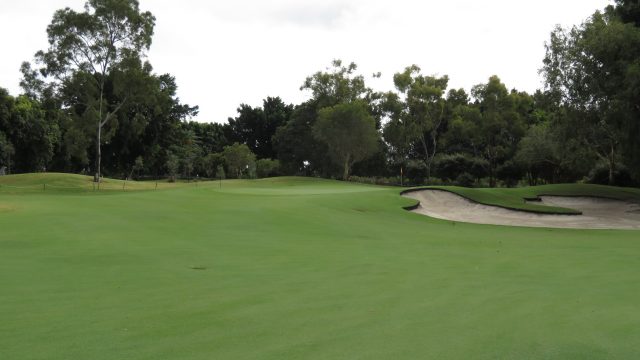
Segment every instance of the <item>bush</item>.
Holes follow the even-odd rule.
[[[362,183],[367,184],[377,185],[390,186],[398,186],[401,184],[400,177],[371,177],[351,176],[349,179],[350,182]],[[409,186],[408,182],[404,182],[404,186]]]
[[[203,158],[201,164],[204,171],[206,175],[210,178],[215,176],[218,171],[219,167],[224,165],[224,156],[219,153],[210,153]]]
[[[216,178],[222,180],[223,180],[226,178],[226,174],[225,173],[224,168],[222,165],[218,165],[215,175]]]
[[[487,170],[488,164],[486,160],[461,153],[456,153],[454,154],[445,154],[437,157],[434,164],[437,175],[446,181],[453,181],[455,180],[464,173],[470,174],[476,179],[481,178],[487,175]]]
[[[257,176],[260,178],[270,177],[279,175],[280,169],[280,163],[278,160],[270,159],[261,159],[256,161],[256,166]]]
[[[179,159],[175,154],[169,153],[167,157],[167,158],[165,166],[166,166],[169,177],[169,182],[174,182],[176,181],[176,177],[179,167],[179,163],[180,165]]]
[[[427,170],[426,166],[422,161],[414,160],[409,160],[404,167],[404,176],[407,182],[415,184],[422,184],[427,174]]]
[[[640,185],[637,181],[635,181],[631,175],[629,170],[622,164],[614,171],[613,184],[609,184],[609,168],[607,163],[600,162],[591,170],[587,178],[587,182],[594,184],[610,185],[626,187],[632,187]]]
[[[502,180],[507,187],[513,187],[517,185],[519,181],[523,178],[524,172],[520,166],[514,161],[508,160],[503,164],[499,166],[496,172],[498,179]]]
[[[466,172],[459,174],[455,181],[456,185],[466,187],[472,187],[475,183],[476,178],[471,174],[467,172]]]

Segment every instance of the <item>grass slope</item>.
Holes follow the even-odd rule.
[[[93,181],[93,177],[73,174],[55,173],[31,173],[29,174],[20,174],[4,176],[0,176],[0,193],[12,193],[19,194],[23,193],[54,192],[81,192],[108,191],[125,191],[156,190],[156,181],[126,181],[106,178],[102,180],[98,189]],[[185,185],[181,183],[169,183],[165,181],[157,182],[157,189],[166,189],[175,188]]]
[[[568,214],[580,214],[580,212],[575,210],[566,208],[549,206],[526,202],[525,199],[531,199],[545,195],[572,196],[588,196],[640,202],[640,189],[617,187],[589,184],[554,184],[552,185],[547,185],[517,188],[470,188],[450,186],[444,187],[435,187],[415,188],[416,190],[425,189],[438,189],[453,192],[466,198],[482,204],[498,206],[510,209],[539,213]]]
[[[570,359],[637,358],[640,354],[640,315],[638,311],[640,238],[635,231],[516,228],[446,222],[403,211],[413,201],[399,197],[397,189],[296,178],[282,178],[256,181],[228,181],[166,191],[114,192],[112,197],[81,193],[0,194],[0,250],[0,359],[318,359]]]

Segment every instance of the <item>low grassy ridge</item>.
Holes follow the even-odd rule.
[[[470,188],[450,186],[444,187],[429,187],[417,188],[409,190],[433,189],[449,191],[481,204],[498,206],[510,209],[539,213],[562,214],[580,214],[580,212],[573,209],[549,206],[533,203],[527,200],[535,199],[539,196],[549,195],[564,196],[582,196],[597,197],[621,200],[631,201],[640,203],[640,189],[587,184],[556,184],[549,185],[515,188]]]
[[[107,191],[131,191],[165,189],[180,187],[182,183],[169,183],[165,180],[157,182],[155,181],[128,181],[104,178],[99,185],[93,182],[93,177],[89,176],[59,173],[32,173],[30,174],[21,174],[5,176],[0,176],[0,194],[5,193],[13,193],[17,194],[26,193],[35,193],[47,191],[52,192],[84,192]]]
[[[640,357],[640,315],[638,311],[640,240],[638,231],[546,229],[466,224],[438,220],[402,210],[414,201],[400,197],[398,189],[301,178],[281,178],[252,181],[238,180],[175,186],[161,191],[106,192],[110,197],[91,192],[0,192],[0,359],[527,359],[631,359]],[[576,195],[588,188],[565,187],[563,194]],[[54,175],[62,182],[78,180],[75,176]],[[533,195],[517,188],[520,197]]]

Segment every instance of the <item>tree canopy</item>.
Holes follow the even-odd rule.
[[[552,29],[540,71],[546,86],[532,94],[509,87],[496,74],[466,89],[449,89],[449,76],[432,74],[413,64],[393,74],[393,89],[375,92],[369,85],[370,77],[362,74],[355,63],[338,60],[303,79],[300,89],[309,97],[302,103],[290,104],[278,96],[266,96],[259,107],[238,101],[237,114],[220,123],[216,118],[201,122],[192,121],[199,107],[182,103],[177,96],[178,85],[174,75],[155,73],[147,56],[153,37],[156,17],[140,8],[137,0],[89,0],[82,11],[66,8],[56,11],[46,31],[49,47],[35,54],[35,62],[21,64],[23,94],[11,95],[0,87],[0,167],[7,172],[59,171],[93,174],[99,182],[100,176],[145,178],[258,177],[281,175],[305,175],[395,184],[458,184],[466,186],[510,186],[545,183],[583,181],[623,185],[640,185],[640,6],[636,0],[619,0],[574,27]]]

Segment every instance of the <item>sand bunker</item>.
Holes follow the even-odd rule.
[[[402,196],[418,200],[421,204],[412,211],[435,218],[454,221],[484,224],[537,227],[568,228],[599,229],[640,229],[640,205],[624,201],[587,197],[541,196],[542,202],[535,202],[540,204],[574,209],[582,212],[582,215],[558,215],[538,214],[501,208],[499,207],[479,204],[447,191],[431,190],[424,190],[406,193]]]

